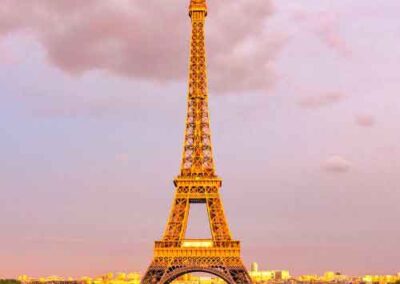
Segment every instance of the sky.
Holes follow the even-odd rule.
[[[211,122],[217,173],[223,180],[222,195],[229,224],[234,237],[242,242],[242,254],[246,264],[256,260],[262,269],[288,269],[293,275],[339,271],[346,274],[390,274],[400,272],[400,185],[400,47],[400,2],[396,0],[236,0],[209,0],[209,12],[207,20],[207,46],[209,73]],[[160,239],[167,220],[174,189],[172,182],[179,170],[184,128],[190,23],[187,13],[188,0],[58,0],[0,0],[0,277],[56,275],[69,276],[97,275],[110,271],[144,271],[152,258],[153,241]],[[194,236],[206,233],[202,208],[193,210],[189,233]]]

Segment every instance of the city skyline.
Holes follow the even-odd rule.
[[[254,280],[258,278],[265,280],[268,278],[275,278],[277,275],[281,280],[298,279],[304,279],[308,278],[308,281],[312,279],[320,279],[326,282],[333,282],[335,277],[356,278],[390,278],[388,277],[399,278],[394,280],[400,280],[400,272],[393,274],[379,275],[366,274],[368,275],[347,275],[337,271],[326,271],[319,275],[317,274],[310,274],[292,275],[290,271],[286,270],[266,270],[256,262],[252,262],[249,266],[249,273]],[[51,281],[61,281],[66,280],[70,281],[82,279],[93,279],[112,278],[117,279],[123,276],[140,280],[142,276],[139,272],[131,271],[117,271],[104,273],[103,275],[85,275],[77,278],[67,277],[62,277],[55,275],[45,275],[35,278],[28,276],[30,275],[23,274],[18,276],[17,280],[26,282],[30,281],[44,279],[42,282]],[[214,275],[205,273],[189,273],[189,275],[208,275],[205,277],[219,278]],[[364,281],[368,283],[373,281]]]
[[[400,229],[395,226],[399,220],[400,123],[399,76],[397,70],[400,54],[395,46],[399,44],[400,21],[395,12],[400,3],[389,0],[380,5],[373,1],[267,1],[245,0],[234,2],[209,0],[210,10],[215,14],[207,25],[210,85],[211,124],[218,175],[224,179],[222,196],[234,237],[241,238],[245,262],[255,259],[273,270],[289,269],[295,275],[333,270],[352,275],[397,273]],[[184,127],[189,26],[184,15],[187,1],[173,0],[169,6],[154,0],[144,2],[122,1],[45,0],[30,2],[3,0],[0,11],[0,153],[3,161],[0,166],[0,276],[14,277],[20,274],[39,275],[53,274],[74,276],[100,274],[109,271],[144,271],[152,251],[151,242],[161,236],[173,192],[172,178],[178,174]],[[190,234],[205,234],[204,230],[193,228]]]
[[[287,270],[264,270],[257,262],[252,262],[249,270],[249,274],[256,283],[266,281],[287,281],[280,284],[287,283],[292,283],[291,280],[298,281],[302,283],[309,283],[318,281],[326,283],[356,283],[378,283],[382,284],[391,283],[398,283],[400,280],[400,272],[388,275],[346,275],[340,272],[330,271],[325,271],[322,275],[311,274],[293,275]],[[17,276],[17,280],[23,283],[30,283],[38,281],[42,283],[57,281],[68,281],[72,284],[72,281],[83,281],[87,283],[93,283],[98,284],[106,282],[109,280],[118,280],[111,283],[121,284],[127,281],[136,283],[140,281],[142,277],[140,273],[136,272],[126,272],[108,272],[102,275],[87,275],[76,278],[68,277],[62,277],[54,275],[50,276],[42,276],[37,278],[33,278],[26,274]],[[205,273],[192,273],[183,275],[183,278],[198,277],[217,279],[219,277]]]

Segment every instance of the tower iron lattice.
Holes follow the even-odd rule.
[[[212,149],[208,101],[207,73],[205,43],[205,21],[207,14],[207,5],[206,0],[191,0],[189,10],[192,26],[190,53],[188,97],[186,125],[182,159],[180,175],[174,179],[175,195],[167,224],[161,241],[156,241],[154,251],[153,259],[145,275],[142,280],[142,284],[167,284],[182,275],[193,272],[204,272],[212,274],[221,278],[230,284],[246,284],[253,283],[241,259],[240,252],[240,242],[233,239],[226,220],[222,201],[220,195],[222,180],[216,175]],[[211,239],[207,240],[201,239],[193,240],[185,239],[189,210],[192,203],[202,203],[206,205],[210,225]]]

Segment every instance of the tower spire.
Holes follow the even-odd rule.
[[[205,33],[204,29],[207,12],[207,5],[206,0],[191,0],[189,10],[192,26],[189,67],[188,100],[186,125],[184,147],[181,168],[181,177],[201,177],[210,178],[215,177],[215,169],[212,150],[210,124],[209,120],[208,99],[207,73],[205,43]]]

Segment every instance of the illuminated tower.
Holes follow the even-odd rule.
[[[208,104],[208,93],[204,27],[207,14],[207,7],[206,0],[191,0],[189,8],[189,14],[192,24],[187,112],[185,136],[180,175],[174,180],[175,190],[175,195],[168,221],[162,240],[155,242],[155,246],[153,259],[142,281],[143,284],[156,283],[169,283],[181,275],[192,272],[205,272],[213,274],[223,279],[229,283],[252,283],[249,275],[241,260],[240,253],[240,242],[233,240],[225,216],[222,202],[219,193],[222,183],[221,179],[216,175],[212,148]],[[202,203],[206,205],[211,233],[211,239],[186,239],[185,234],[187,226],[189,209],[192,203]]]

